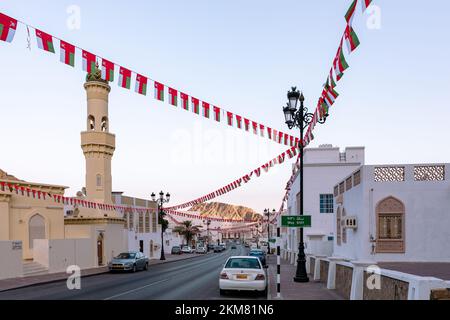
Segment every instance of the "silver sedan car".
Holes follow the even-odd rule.
[[[149,259],[143,253],[139,252],[132,251],[128,252],[121,253],[116,257],[112,259],[108,266],[110,271],[130,271],[135,272],[140,269],[143,270],[148,270]]]

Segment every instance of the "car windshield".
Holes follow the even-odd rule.
[[[261,269],[261,267],[259,261],[255,258],[230,258],[227,263],[226,262],[225,268],[238,269]]]
[[[135,253],[122,253],[120,254],[115,258],[120,259],[134,259],[136,255]]]
[[[262,251],[251,250],[249,254],[252,256],[255,255],[264,255],[264,252]]]

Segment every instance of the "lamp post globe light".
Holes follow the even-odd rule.
[[[152,193],[151,196],[152,201],[156,202],[158,206],[158,216],[159,222],[161,225],[161,253],[160,260],[167,260],[165,259],[164,246],[164,218],[165,214],[163,208],[164,203],[168,203],[170,200],[170,195],[171,194],[167,193],[164,198],[164,193],[162,190],[159,194],[159,198],[156,197],[155,193]]]
[[[285,117],[285,122],[290,130],[296,127],[300,129],[299,155],[300,159],[299,179],[300,181],[300,210],[299,214],[301,217],[304,213],[304,200],[303,196],[304,186],[304,177],[303,173],[304,161],[303,157],[304,153],[304,146],[303,142],[304,132],[308,125],[312,122],[314,115],[308,112],[308,110],[304,105],[304,95],[298,91],[296,87],[292,87],[292,90],[287,93],[288,102],[287,105],[282,109]],[[294,282],[309,282],[306,270],[306,264],[303,228],[300,228],[300,233],[299,250],[298,254],[296,274],[294,278]],[[321,124],[325,123],[328,116],[326,113],[323,118],[316,121]]]

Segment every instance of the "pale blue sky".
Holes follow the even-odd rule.
[[[97,54],[200,98],[278,129],[286,130],[281,110],[287,89],[293,84],[303,88],[309,107],[315,105],[330,67],[345,25],[344,15],[351,1],[318,0],[314,1],[231,1],[140,1],[119,3],[110,1],[35,1],[6,0],[0,3],[0,11],[31,24]],[[336,89],[341,95],[331,111],[329,122],[316,128],[314,145],[329,143],[343,147],[365,145],[367,164],[395,163],[450,162],[449,146],[450,50],[448,15],[450,3],[444,0],[439,1],[373,0],[381,9],[381,30],[368,29],[359,6],[353,25],[361,40],[361,46],[348,59],[350,68]],[[170,191],[173,196],[172,204],[188,201],[220,187],[284,151],[285,147],[190,114],[154,100],[151,89],[147,98],[119,88],[115,81],[110,97],[111,131],[117,135],[117,147],[113,162],[113,188],[134,196],[147,197],[153,191]],[[59,47],[55,55],[39,51],[32,33],[32,52],[26,49],[26,31],[21,24],[12,44],[0,42],[0,124],[2,141],[0,168],[26,180],[67,185],[71,196],[84,185],[84,158],[81,150],[79,132],[85,129],[86,106],[80,55],[75,70],[59,63]],[[290,162],[217,200],[252,207],[259,210],[269,207],[278,209],[290,171]],[[81,30],[69,30],[66,24],[68,6],[73,4],[81,7]]]

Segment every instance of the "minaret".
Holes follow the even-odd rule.
[[[84,87],[87,93],[87,130],[81,133],[81,146],[85,156],[86,162],[86,198],[93,201],[109,204],[112,204],[112,187],[111,164],[112,157],[115,149],[115,135],[109,132],[108,103],[108,96],[111,89],[107,81],[102,80],[100,71],[97,67],[93,72],[87,75]]]

